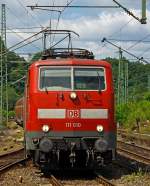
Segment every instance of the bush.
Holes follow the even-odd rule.
[[[147,97],[146,95],[146,99],[144,96],[144,99],[142,101],[134,102],[130,102],[127,104],[123,104],[119,106],[117,106],[116,115],[117,122],[118,122],[124,127],[130,129],[134,129],[132,128],[138,127],[138,123],[146,123],[149,119],[150,121],[150,105],[149,96]]]

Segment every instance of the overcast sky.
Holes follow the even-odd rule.
[[[118,50],[114,47],[109,44],[105,44],[101,42],[102,38],[105,37],[109,39],[126,40],[139,40],[150,41],[150,0],[147,0],[147,24],[143,25],[133,18],[125,13],[122,9],[118,8],[96,9],[79,9],[67,8],[62,12],[58,25],[58,20],[59,12],[52,12],[37,10],[32,11],[30,8],[27,8],[28,5],[65,5],[71,0],[4,0],[0,0],[0,2],[6,4],[7,26],[7,32],[19,32],[19,33],[7,33],[7,44],[8,48],[20,41],[34,34],[28,33],[21,33],[23,31],[31,31],[36,32],[40,31],[40,28],[32,29],[22,29],[20,28],[41,27],[45,27],[50,25],[50,19],[51,23],[52,29],[69,29],[74,31],[78,33],[80,37],[73,36],[73,46],[80,48],[85,48],[93,51],[97,58],[114,57],[118,57]],[[150,42],[138,42],[138,44],[133,41],[123,42],[125,41],[110,41],[140,57],[149,58],[147,61],[150,61]],[[141,0],[116,0],[121,4],[127,8],[134,13],[137,17],[141,18]],[[73,0],[71,5],[106,5],[117,6],[112,0],[91,0]],[[40,51],[42,48],[42,41],[37,41],[31,45],[27,45],[26,47],[16,50],[16,52],[23,52],[27,53]],[[133,57],[128,55],[124,54],[127,58],[133,59]],[[56,37],[50,41],[57,41],[57,37]],[[63,43],[66,44],[67,40]]]

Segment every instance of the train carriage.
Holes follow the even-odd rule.
[[[35,62],[29,67],[26,85],[24,103],[24,117],[25,139],[26,154],[32,157],[35,163],[45,169],[70,168],[88,168],[92,169],[111,162],[115,158],[116,144],[116,127],[114,119],[114,95],[111,64],[103,60],[94,60],[90,52],[78,49],[70,52],[66,51],[62,53],[54,51],[48,56],[44,56],[44,59]]]

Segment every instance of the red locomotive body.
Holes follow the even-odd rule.
[[[42,60],[35,62],[30,66],[26,83],[24,111],[25,141],[27,155],[32,156],[34,162],[42,167],[51,169],[65,167],[86,167],[93,168],[100,164],[112,162],[110,161],[115,158],[116,142],[116,126],[114,120],[114,95],[111,65],[105,61],[90,59],[81,59],[74,57],[69,58],[51,59]]]

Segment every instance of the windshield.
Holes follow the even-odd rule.
[[[44,89],[46,88],[48,90],[70,90],[71,88],[71,70],[70,68],[66,69],[68,68],[46,68],[48,69],[42,68],[40,74],[40,89]]]
[[[43,90],[88,90],[104,90],[106,85],[105,84],[105,77],[104,68],[86,68],[72,67],[65,68],[61,67],[55,68],[46,67],[42,67],[40,70],[40,89]]]

